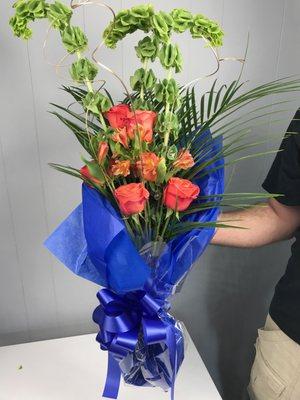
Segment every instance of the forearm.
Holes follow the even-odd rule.
[[[291,210],[291,207],[286,207],[281,205],[275,200],[268,201],[268,203],[257,205],[246,210],[222,213],[217,221],[224,224],[233,226],[238,228],[218,228],[212,241],[212,244],[237,247],[258,247],[282,240],[289,239],[297,228],[298,221],[289,213],[294,213],[295,210]]]

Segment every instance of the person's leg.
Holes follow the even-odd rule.
[[[269,315],[264,328],[258,330],[258,338],[256,344],[256,357],[252,368],[249,387],[248,388],[249,395],[251,400],[300,400],[300,346],[281,331]]]

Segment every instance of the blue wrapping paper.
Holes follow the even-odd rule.
[[[102,349],[109,351],[108,375],[103,396],[117,398],[121,370],[125,382],[139,386],[159,386],[165,389],[171,388],[171,398],[174,398],[174,387],[176,374],[184,358],[183,332],[179,325],[168,313],[169,305],[168,299],[178,285],[185,277],[198,257],[202,254],[214,234],[214,228],[196,229],[178,236],[166,244],[162,253],[155,261],[155,265],[150,265],[145,254],[141,256],[132,241],[118,211],[114,209],[107,199],[94,189],[83,183],[82,190],[82,204],[78,206],[45,242],[45,246],[64,264],[74,273],[107,289],[98,292],[99,305],[94,314],[94,321],[100,326],[100,332],[97,338]],[[199,162],[215,159],[213,163],[204,169],[208,174],[193,181],[202,189],[200,195],[209,196],[220,195],[224,190],[224,160],[219,155],[222,148],[222,139],[213,140],[210,131],[205,131],[193,145],[203,151]],[[218,207],[189,215],[186,220],[197,222],[211,222],[216,221],[219,211]],[[147,320],[154,333],[160,323],[165,331],[165,339],[154,343],[147,340]],[[111,307],[119,311],[112,315]],[[106,297],[112,300],[106,304]],[[121,314],[123,319],[119,320]]]
[[[44,243],[47,248],[64,264],[75,274],[121,294],[131,291],[141,289],[148,278],[150,273],[149,268],[137,251],[127,232],[121,217],[108,201],[95,190],[84,184],[82,188],[83,203],[75,209]]]

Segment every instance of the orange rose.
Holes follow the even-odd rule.
[[[111,166],[110,171],[110,173],[114,176],[123,176],[125,177],[129,175],[130,173],[130,160],[115,160]]]
[[[167,207],[176,211],[183,211],[187,209],[190,205],[198,196],[200,192],[200,188],[189,180],[183,179],[176,177],[174,177],[169,180],[164,192],[163,202]]]
[[[143,178],[148,181],[155,182],[157,178],[157,168],[160,161],[160,159],[155,153],[149,152],[145,152],[140,155],[140,159],[136,164],[137,168],[141,173]]]
[[[120,104],[116,106],[113,106],[105,115],[105,116],[108,120],[110,125],[112,128],[117,129],[124,128],[126,125],[128,120],[132,115],[132,113],[128,105],[124,104]]]
[[[130,184],[122,185],[116,189],[114,193],[119,205],[120,209],[123,214],[127,216],[139,213],[143,211],[145,207],[146,202],[149,198],[149,192],[142,183],[132,183]]]
[[[80,170],[80,172],[82,176],[83,177],[96,184],[101,184],[101,181],[96,178],[92,176],[87,166],[83,166]]]
[[[177,159],[175,160],[173,164],[174,168],[186,170],[190,168],[195,165],[194,159],[193,158],[189,151],[190,150],[181,149],[179,152]]]
[[[112,136],[112,140],[116,142],[120,143],[126,148],[128,148],[129,147],[128,140],[129,139],[127,133],[125,126],[124,128],[117,129],[113,135]]]
[[[137,128],[140,133],[142,140],[148,143],[152,142],[153,134],[153,130],[157,115],[154,111],[141,110],[136,110],[128,122],[127,128],[129,137],[133,138]]]
[[[109,149],[107,142],[99,142],[98,151],[98,160],[99,164],[102,164],[106,157]]]

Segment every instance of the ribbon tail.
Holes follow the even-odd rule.
[[[173,372],[171,387],[171,400],[174,400],[175,398],[175,386],[176,378],[177,372],[176,374],[177,364],[177,352],[176,350],[175,358],[175,362],[176,368]]]
[[[106,381],[104,390],[102,396],[107,398],[116,399],[118,398],[121,376],[121,371],[118,363],[113,356],[111,352],[108,352],[108,365]]]
[[[171,329],[169,327],[167,334],[167,343],[169,351],[170,362],[172,370],[171,387],[171,400],[174,400],[175,396],[175,384],[178,366],[177,363],[178,363],[177,356],[177,350],[175,332]]]

